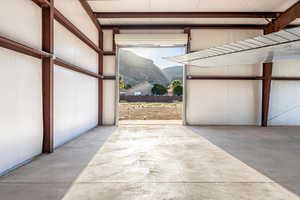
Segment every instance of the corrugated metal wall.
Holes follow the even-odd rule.
[[[41,60],[2,48],[0,48],[0,131],[0,174],[24,162],[41,153],[42,149],[43,132],[42,87],[42,69]],[[56,147],[86,131],[96,126],[98,121],[98,80],[82,74],[62,68],[59,66],[55,66],[54,75],[54,145]],[[4,36],[25,44],[34,48],[41,49],[41,8],[31,1],[25,0],[9,0],[0,6],[0,18],[6,20],[1,20],[0,27],[0,35]],[[94,72],[98,72],[98,55],[75,36],[58,23],[55,23],[55,54],[69,62],[85,68]],[[73,23],[77,25],[81,31],[88,35],[95,44],[98,44],[98,30],[96,29],[78,1],[66,0],[58,0],[55,6],[61,12]]]

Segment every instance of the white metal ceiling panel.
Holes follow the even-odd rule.
[[[98,19],[102,25],[108,24],[267,24],[268,22],[267,20],[260,18],[102,18]]]
[[[187,34],[116,34],[115,37],[115,41],[117,45],[122,46],[184,46],[187,44],[188,36]]]
[[[299,0],[225,0],[88,0],[94,12],[281,12],[286,10]],[[151,19],[121,19],[116,18],[112,19],[100,19],[101,24],[119,24],[142,23],[142,21],[146,24],[220,24],[265,24],[269,22],[261,18],[218,18],[205,18],[189,19],[191,18],[183,19],[169,19],[165,18],[159,19],[155,18]],[[298,22],[292,22],[295,23],[300,23],[299,18]]]
[[[137,11],[144,12],[157,12],[161,11],[166,12],[172,11],[187,12],[197,11],[198,12],[229,12],[233,11],[244,12],[271,12],[284,11],[299,0],[233,0],[170,0],[88,0],[94,11],[103,12],[133,12]]]
[[[185,64],[203,67],[218,66],[230,65],[245,64],[252,64],[290,60],[300,59],[300,27],[284,30],[274,33],[245,40],[220,46],[202,50],[192,53],[181,56],[166,58],[166,59],[177,62]]]

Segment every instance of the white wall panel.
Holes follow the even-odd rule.
[[[55,147],[56,147],[96,126],[98,117],[98,95],[97,93],[98,83],[97,79],[75,72],[68,70],[58,66],[55,66],[54,79],[54,134],[54,143]]]
[[[115,106],[116,98],[115,93],[116,95],[115,81],[113,80],[104,80],[103,89],[104,87],[103,96],[103,124],[106,125],[111,125],[115,124]],[[108,76],[115,75],[116,75],[116,66],[115,62],[116,58],[115,56],[105,56],[103,57],[104,75]],[[111,30],[105,30],[104,33],[103,38],[104,36],[104,42],[103,46],[105,51],[112,51],[112,45],[113,35]]]
[[[270,102],[269,125],[295,125],[299,126],[300,124],[300,85],[299,81],[272,81],[271,95]]]
[[[92,49],[75,36],[74,34],[70,32],[57,22],[55,22],[54,25],[54,31],[55,29],[54,38],[54,52],[56,56],[69,62],[76,65],[94,72],[98,72],[98,54]]]
[[[194,29],[192,30],[191,31],[191,36],[192,40],[191,45],[191,50],[194,50],[192,51],[213,47],[218,46],[237,41],[255,37],[262,34],[262,31],[258,30],[234,30],[228,29],[224,30],[216,29]]]
[[[37,59],[14,52],[6,49],[0,48],[0,95],[1,93],[0,103],[0,174],[7,170],[12,168],[21,163],[41,153],[42,147],[43,130],[42,111],[42,88],[41,61]]]
[[[281,125],[295,125],[299,126],[300,124],[300,81],[272,81],[271,96],[270,103],[269,124],[274,126]],[[286,62],[281,62],[273,63],[273,76],[299,77],[300,77],[300,61],[288,61]]]
[[[114,56],[104,56],[103,61],[103,65],[104,67],[103,72],[104,70],[104,75],[109,76],[117,75],[116,74],[116,64],[115,66],[116,57]]]
[[[20,42],[34,48],[41,49],[41,9],[36,4],[31,1],[25,0],[9,0],[5,1],[1,1],[0,12],[0,17],[1,21],[0,26],[0,35],[4,36],[9,38]]]
[[[104,51],[112,51],[113,47],[113,35],[112,30],[103,30],[103,47]]]
[[[224,76],[258,76],[262,75],[262,65],[260,64],[257,64],[253,65],[240,65],[226,66],[210,67],[204,68],[192,66],[188,66],[187,69],[187,74],[192,75],[196,75],[203,76],[207,75],[207,76],[211,75],[211,76],[215,75]]]
[[[42,86],[41,61],[9,50],[0,48],[0,90],[1,94],[0,103],[0,173],[17,166],[36,155],[40,154],[42,150],[43,129],[42,102]],[[54,89],[54,143],[55,147],[96,126],[98,121],[98,80],[79,73],[67,70],[56,65],[54,77],[55,82]],[[38,49],[41,49],[41,8],[31,1],[25,0],[8,0],[0,8],[0,35],[4,36]],[[98,64],[98,54],[74,35],[55,21],[55,52],[56,56],[76,65],[92,71],[97,72]],[[58,9],[96,44],[98,44],[98,31],[85,12],[78,1],[68,0],[55,1]]]
[[[55,0],[54,3],[55,3],[55,7],[69,20],[82,32],[91,40],[97,45],[98,45],[98,31],[97,29],[88,15],[81,5],[79,1],[80,0]]]
[[[273,63],[273,76],[285,76],[296,77],[300,77],[300,61],[287,61],[283,62],[279,62]]]
[[[260,109],[260,82],[254,81],[233,81],[199,80],[187,81],[187,104],[186,108],[187,116],[187,124],[228,124],[233,125],[238,124],[255,125],[259,123]]]
[[[238,124],[255,125],[259,123],[261,108],[261,81],[242,81],[200,80],[187,80],[187,108],[186,112],[188,124]],[[192,39],[191,44],[192,50],[196,50],[208,48],[256,36],[262,33],[261,31],[237,30],[192,30],[191,35]],[[187,75],[193,75],[204,76],[208,75],[215,76],[257,76],[261,75],[261,64],[256,65],[249,65],[227,66],[204,68],[188,66],[187,71]]]
[[[115,124],[115,106],[116,98],[115,93],[116,95],[115,85],[115,81],[113,80],[106,80],[104,81],[103,102],[104,105],[103,110],[103,124],[106,125],[111,125]]]
[[[94,78],[56,66],[55,69],[54,80],[54,145],[56,147],[96,126],[98,121],[98,80]],[[54,26],[54,51],[56,56],[78,66],[97,73],[98,71],[98,53],[92,49],[59,23],[55,21]],[[55,2],[55,7],[82,32],[92,41],[98,46],[98,31],[79,1],[69,0],[60,0]]]

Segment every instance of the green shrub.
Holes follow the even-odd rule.
[[[133,87],[129,84],[126,84],[125,87],[126,91],[127,90],[129,89]]]
[[[154,84],[152,89],[151,91],[153,95],[163,95],[168,93],[167,88],[165,86],[158,84]]]
[[[183,92],[183,87],[180,85],[178,85],[174,87],[173,90],[173,95],[178,96],[182,96]]]
[[[171,83],[171,88],[175,88],[177,86],[182,86],[182,81],[178,80],[173,80]]]

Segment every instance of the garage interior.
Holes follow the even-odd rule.
[[[178,37],[187,37],[186,44],[188,53],[219,46],[300,26],[300,0],[267,0],[263,1],[225,0],[163,0],[12,0],[0,2],[0,131],[0,199],[11,200],[20,199],[31,200],[158,199],[205,199],[222,200],[227,199],[292,200],[300,198],[300,81],[300,60],[289,60],[281,62],[231,65],[219,67],[201,67],[186,65],[184,125],[165,123],[132,124],[116,125],[117,84],[116,57],[118,46],[115,38],[129,36],[142,42],[153,41],[146,39],[156,37],[161,42],[178,41]]]

